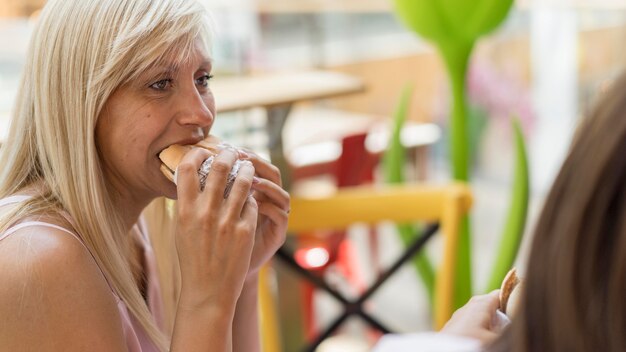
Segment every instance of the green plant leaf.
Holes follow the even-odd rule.
[[[465,25],[468,31],[473,34],[473,39],[477,39],[482,36],[490,32],[499,26],[507,16],[513,4],[514,0],[481,0],[469,20]]]
[[[411,96],[413,90],[412,86],[407,85],[403,90],[400,100],[394,113],[393,130],[389,142],[388,147],[383,157],[383,169],[386,182],[391,183],[403,183],[404,181],[405,149],[401,142],[400,136],[402,128],[408,114],[408,109]]]
[[[412,0],[395,0],[396,13],[405,24],[412,30],[421,36],[435,42],[448,40],[452,34],[449,26],[446,26],[446,20],[445,15],[439,9],[436,1]]]
[[[395,0],[396,11],[400,18],[414,31],[423,37],[439,44],[445,43],[473,42],[481,36],[496,28],[505,18],[513,4],[513,0]]]
[[[455,180],[469,182],[469,140],[467,124],[467,113],[465,87],[465,81],[468,61],[475,43],[479,37],[494,29],[504,20],[512,5],[513,0],[394,0],[397,15],[412,30],[422,37],[432,41],[439,51],[446,65],[450,80],[454,98],[450,126],[450,156],[453,176]],[[471,295],[471,241],[470,220],[468,215],[462,221],[459,236],[459,245],[455,284],[454,302],[457,307],[465,302]]]
[[[516,154],[516,160],[511,202],[507,219],[500,243],[498,252],[487,287],[487,292],[499,288],[506,274],[510,269],[514,262],[522,239],[526,221],[530,186],[527,153],[523,133],[520,125],[518,119],[513,119],[513,127],[515,136]]]
[[[393,129],[388,148],[383,157],[383,171],[386,183],[400,184],[405,182],[404,173],[404,168],[406,164],[406,151],[401,142],[401,131],[407,116],[410,99],[413,90],[411,86],[404,87],[404,89],[394,115],[393,125]],[[424,285],[432,312],[435,286],[435,273],[434,268],[425,252],[423,251],[415,255],[412,262]],[[404,224],[396,226],[399,236],[404,245],[407,246],[413,242],[419,230],[419,226],[413,226]]]

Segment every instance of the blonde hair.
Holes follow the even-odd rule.
[[[161,350],[167,350],[168,339],[157,327],[135,283],[128,262],[128,241],[120,215],[120,210],[115,209],[103,173],[94,132],[98,118],[105,103],[117,88],[131,81],[148,69],[164,60],[173,60],[181,64],[188,58],[195,39],[202,39],[207,49],[209,40],[208,22],[204,8],[193,0],[50,0],[42,12],[31,42],[7,142],[1,147],[0,197],[6,197],[36,183],[43,184],[45,192],[0,217],[0,231],[5,230],[19,218],[63,210],[69,214],[75,229],[92,253],[108,281],[149,336]]]

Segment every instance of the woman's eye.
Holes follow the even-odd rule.
[[[153,83],[151,86],[150,84],[150,88],[161,91],[168,90],[166,89],[170,88],[172,81],[171,79],[166,79]]]
[[[206,74],[196,79],[196,83],[200,86],[202,87],[206,87],[208,86],[208,82],[212,77],[213,79],[213,75]]]

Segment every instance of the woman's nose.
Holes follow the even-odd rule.
[[[184,94],[181,94],[177,100],[178,110],[176,116],[177,122],[181,125],[191,125],[202,128],[209,127],[212,125],[214,118],[214,105],[212,96],[208,97],[204,97],[197,91]]]

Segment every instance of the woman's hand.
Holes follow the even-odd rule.
[[[256,230],[255,243],[249,269],[248,278],[257,274],[262,265],[266,263],[285,241],[288,219],[290,208],[290,197],[288,193],[282,189],[281,174],[277,167],[253,153],[246,151],[247,156],[246,159],[252,162],[256,171],[256,176],[252,188],[254,190],[253,195],[258,205],[259,215]]]
[[[479,340],[484,344],[491,342],[497,335],[495,328],[492,324],[495,315],[499,305],[499,290],[495,290],[488,294],[475,296],[470,299],[465,305],[457,310],[440,332],[474,338]]]
[[[189,306],[212,304],[225,307],[234,309],[248,272],[255,240],[258,213],[256,200],[249,196],[255,171],[251,162],[242,163],[228,198],[224,199],[227,176],[238,156],[233,150],[225,149],[216,156],[207,177],[205,189],[201,192],[197,172],[202,162],[210,155],[205,149],[195,148],[184,156],[177,170],[178,214],[176,244],[180,262],[182,280],[181,303]]]

